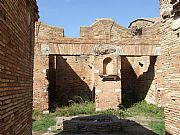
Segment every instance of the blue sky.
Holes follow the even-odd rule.
[[[57,26],[64,27],[66,36],[75,37],[79,37],[80,26],[88,26],[90,25],[94,22],[96,18],[110,18],[114,19],[117,23],[125,27],[128,27],[129,23],[134,20],[138,18],[146,18],[159,17],[159,0],[37,0],[39,8],[40,14],[40,20],[48,24]]]

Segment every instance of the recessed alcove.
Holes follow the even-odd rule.
[[[114,65],[113,67],[113,62],[112,58],[108,57],[104,59],[103,62],[103,75],[113,75],[113,69]]]

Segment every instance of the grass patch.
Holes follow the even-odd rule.
[[[85,102],[83,103],[74,103],[69,106],[64,107],[60,108],[57,109],[56,112],[55,112],[50,115],[57,116],[64,116],[68,117],[69,116],[84,115],[88,115],[105,114],[112,114],[120,117],[121,118],[126,118],[124,117],[128,116],[128,112],[124,109],[109,109],[104,111],[100,111],[96,112],[95,105],[95,103],[91,102]]]
[[[148,117],[153,117],[162,119],[164,118],[163,109],[159,108],[156,106],[152,104],[148,104],[146,101],[142,101],[140,102],[135,104],[126,110],[130,113],[131,116],[140,115],[142,115]]]
[[[42,131],[47,131],[48,128],[55,125],[56,124],[55,119],[57,117],[66,116],[66,117],[70,116],[83,115],[87,115],[106,114],[112,114],[117,116],[121,118],[125,118],[130,116],[134,117],[133,116],[143,115],[143,116],[156,118],[163,121],[164,115],[163,116],[163,111],[164,110],[160,109],[154,105],[148,104],[144,101],[142,101],[140,102],[135,104],[129,108],[125,108],[121,107],[120,109],[113,110],[115,109],[109,109],[105,111],[101,111],[97,112],[95,110],[95,104],[92,102],[74,103],[73,103],[69,106],[59,108],[53,113],[43,115],[42,112],[38,111],[33,111],[33,121],[34,119],[33,126],[33,131],[39,131],[44,132]],[[161,123],[157,123],[160,125],[155,125],[155,123],[151,123],[150,128],[152,128],[154,132],[159,133],[161,133],[161,128],[162,130],[163,133],[163,124]]]
[[[47,131],[48,128],[55,125],[56,123],[55,119],[56,117],[67,116],[65,117],[71,116],[82,115],[80,114],[87,115],[92,115],[96,114],[95,109],[95,104],[91,102],[85,102],[83,103],[74,103],[69,106],[64,107],[60,108],[57,109],[54,113],[46,114],[42,114],[42,112],[37,110],[34,110],[33,113],[33,117],[32,117],[34,121],[33,124],[33,131],[37,132],[43,132]]]
[[[159,121],[161,122],[151,122],[149,125],[150,129],[151,128],[153,132],[159,135],[165,135],[165,128],[164,121]]]
[[[44,132],[42,131],[47,131],[48,128],[56,124],[56,121],[52,118],[46,116],[44,117],[39,120],[34,121],[33,124],[33,131],[39,131]]]
[[[32,126],[33,131],[37,131],[35,132],[39,131],[42,132],[47,131],[48,128],[56,124],[55,118],[50,116],[50,114],[42,114],[42,112],[37,110],[33,110],[33,116],[32,114],[33,122],[33,128]]]
[[[82,103],[74,103],[69,106],[64,107],[60,108],[59,107],[53,115],[58,116],[67,116],[65,117],[71,116],[82,115],[80,114],[87,115],[94,115],[96,113],[95,110],[95,104],[92,102],[86,102]]]
[[[135,104],[129,108],[127,110],[132,117],[138,115],[142,115],[146,117],[151,117],[156,119],[159,121],[152,122],[148,125],[152,130],[155,133],[159,135],[165,135],[164,117],[164,112],[162,108],[158,108],[158,107],[152,104],[148,104],[146,101],[142,101],[140,102]]]

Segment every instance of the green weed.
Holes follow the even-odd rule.
[[[133,116],[138,115],[143,115],[149,117],[161,118],[162,120],[163,116],[164,118],[163,109],[159,108],[156,106],[152,104],[148,104],[146,101],[142,101],[140,102],[135,104],[126,110]]]
[[[165,135],[165,128],[164,121],[159,121],[161,122],[151,122],[149,125],[149,126],[152,130],[154,132],[159,135]]]
[[[55,118],[58,117],[64,116],[68,117],[69,116],[86,115],[105,114],[112,114],[117,116],[120,118],[125,118],[131,116],[133,117],[134,116],[142,115],[146,117],[152,117],[160,120],[161,122],[164,119],[163,110],[151,104],[147,104],[146,101],[142,101],[140,102],[135,104],[129,108],[126,108],[122,107],[118,109],[110,109],[103,111],[96,112],[95,109],[95,104],[92,102],[73,103],[69,106],[62,107],[57,109],[56,110],[54,113],[43,115],[42,112],[38,111],[37,110],[33,111],[33,121],[34,119],[33,126],[33,131],[47,131],[48,128],[55,125]],[[153,130],[156,133],[160,135],[164,135],[163,134],[159,134],[164,132],[163,122],[159,123],[152,123],[149,125]]]
[[[54,125],[55,125],[56,122],[53,118],[45,116],[45,117],[40,118],[42,119],[36,120],[33,122],[33,131],[39,131],[44,132],[42,131],[47,131],[48,128]]]

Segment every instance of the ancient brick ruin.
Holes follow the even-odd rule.
[[[0,135],[31,135],[32,129],[32,102],[33,68],[34,32],[34,28],[35,22],[38,18],[38,13],[36,4],[36,0],[23,0],[19,1],[9,0],[0,0]]]
[[[33,107],[42,110],[46,110],[67,104],[67,101],[76,97],[81,97],[85,100],[91,100],[96,102],[96,111],[111,108],[116,108],[120,105],[128,103],[133,103],[145,99],[148,103],[152,103],[165,108],[165,123],[167,135],[180,135],[180,107],[179,109],[180,101],[180,43],[180,0],[161,0],[161,19],[155,18],[150,18],[138,19],[132,22],[128,28],[124,28],[111,19],[98,19],[90,26],[80,28],[80,38],[70,38],[64,36],[64,29],[48,25],[41,22],[35,23],[38,18],[38,12],[35,0],[24,0],[18,1],[0,0],[0,116],[0,134],[19,135],[24,134],[31,135],[32,119],[31,120],[32,109],[32,94],[34,94],[33,103]],[[33,54],[35,57],[34,66],[34,79],[33,77]],[[33,46],[34,41],[35,36],[35,47]],[[35,91],[32,92],[32,86]]]
[[[160,69],[157,64],[158,60],[157,56],[161,55],[160,38],[160,19],[139,19],[131,23],[129,28],[125,28],[119,25],[113,19],[97,19],[94,24],[88,27],[81,27],[80,38],[71,38],[65,37],[63,28],[54,27],[40,22],[36,24],[35,62],[34,73],[34,107],[45,110],[54,105],[55,104],[59,106],[67,104],[67,100],[71,100],[75,96],[79,96],[86,100],[95,100],[97,110],[102,110],[112,108],[116,108],[125,102],[134,102],[145,99],[150,103],[159,104],[159,99],[156,95],[157,91],[156,87],[158,68]]]
[[[80,28],[80,38],[70,38],[64,36],[64,29],[47,25],[41,22],[37,23],[36,43],[35,50],[35,74],[34,78],[35,82],[34,89],[34,108],[45,110],[57,105],[60,106],[66,103],[68,99],[72,99],[75,96],[79,96],[86,100],[94,100],[96,104],[96,110],[101,110],[111,108],[117,108],[119,105],[131,102],[135,102],[144,99],[149,103],[153,103],[160,107],[165,107],[166,125],[167,133],[174,134],[179,134],[179,106],[179,62],[179,18],[179,1],[161,1],[161,19],[155,18],[145,19],[138,19],[132,22],[129,26],[129,28],[124,28],[111,19],[98,19],[90,26]]]

